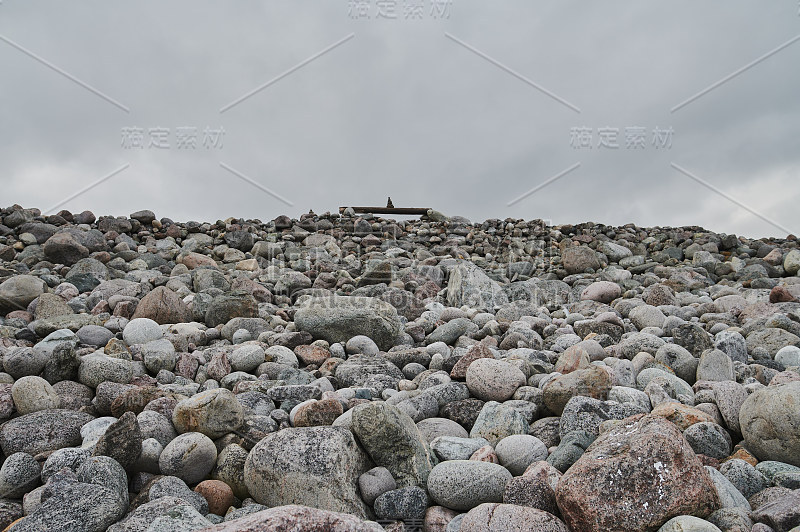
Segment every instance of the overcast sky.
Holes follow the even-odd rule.
[[[542,218],[557,223],[593,222],[647,226],[699,225],[715,231],[758,237],[800,234],[800,6],[797,0],[618,1],[464,0],[274,0],[234,2],[140,0],[136,2],[0,0],[0,204],[124,215],[146,208],[171,219],[213,221],[231,216],[269,220],[280,214],[333,211],[343,205],[383,205],[390,195],[395,206],[428,207],[477,221],[489,218]]]

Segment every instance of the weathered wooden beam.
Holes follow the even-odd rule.
[[[431,209],[427,208],[411,208],[367,207],[351,207],[355,213],[362,214],[368,213],[377,214],[415,215],[425,215]],[[341,215],[348,207],[340,207],[339,211]]]

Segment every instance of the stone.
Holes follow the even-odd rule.
[[[785,272],[789,275],[797,275],[798,271],[800,271],[800,250],[790,250],[785,256],[783,262],[783,267]]]
[[[710,349],[702,353],[699,359],[696,376],[696,380],[715,381],[734,381],[735,377],[732,360],[723,351],[716,349]]]
[[[345,513],[335,512],[298,505],[286,505],[278,507],[262,510],[240,518],[227,521],[205,529],[205,532],[261,532],[267,530],[277,532],[298,532],[304,530],[317,530],[329,532],[384,532],[384,528],[376,523],[364,521],[355,516]]]
[[[555,491],[561,473],[547,462],[536,462],[531,464],[521,476],[516,476],[507,483],[504,490],[503,503],[508,504],[514,504],[543,510],[552,514],[559,514],[556,500]]]
[[[568,532],[567,528],[563,522],[552,514],[542,510],[509,504],[491,503],[483,503],[472,509],[463,517],[460,527],[460,532],[490,532],[495,530],[545,532]]]
[[[212,327],[225,324],[232,319],[239,318],[254,318],[258,317],[258,305],[256,300],[253,295],[245,291],[239,290],[232,291],[215,297],[208,306],[205,312],[205,322],[207,326]]]
[[[488,502],[502,502],[504,486],[513,477],[507,469],[500,465],[487,462],[468,460],[453,460],[440,463],[433,468],[427,480],[427,490],[433,501],[442,506],[456,510],[466,511],[480,504]]]
[[[750,464],[740,459],[731,459],[726,461],[720,466],[719,470],[728,480],[744,497],[748,499],[769,485],[768,481],[764,475],[758,471]]]
[[[581,300],[589,300],[607,304],[620,297],[622,293],[621,287],[616,283],[608,281],[597,281],[584,288],[581,294]]]
[[[618,403],[614,401],[601,401],[589,397],[575,396],[568,401],[562,413],[559,426],[559,433],[562,437],[572,431],[581,430],[598,436],[601,423],[610,420],[621,420],[633,415],[647,413],[647,410],[633,403]]]
[[[212,478],[223,481],[232,489],[235,496],[240,499],[245,499],[248,495],[247,487],[244,480],[244,467],[248,454],[246,450],[236,443],[228,444],[219,454],[216,465],[212,472]]]
[[[409,486],[409,487],[391,490],[384,493],[377,497],[374,502],[374,511],[379,520],[399,520],[408,521],[423,520],[428,503],[428,496],[425,490],[418,486]]]
[[[199,393],[189,398],[178,402],[172,414],[172,421],[178,433],[198,432],[215,439],[237,430],[241,427],[244,421],[244,410],[232,392],[224,388],[218,388]]]
[[[629,314],[629,318],[634,325],[640,330],[649,327],[663,328],[666,317],[660,309],[651,305],[641,305],[631,310]]]
[[[265,352],[260,346],[251,344],[239,347],[232,352],[228,357],[232,369],[235,371],[254,372],[257,367],[265,361]]]
[[[25,452],[32,455],[36,455],[43,452],[80,445],[81,441],[80,428],[94,418],[87,413],[58,409],[52,410],[43,410],[18,417],[5,422],[0,427],[0,447],[6,456],[19,452]]]
[[[97,352],[92,354],[82,357],[78,369],[78,378],[81,383],[93,388],[97,388],[102,383],[107,382],[122,383],[120,384],[128,383],[133,375],[133,368],[130,361],[119,358],[111,357]]]
[[[424,484],[436,461],[426,441],[410,417],[395,407],[381,402],[370,402],[353,408],[351,430],[374,463],[389,470],[399,487]]]
[[[493,445],[502,439],[509,436],[517,434],[527,434],[529,429],[528,423],[521,413],[512,407],[494,401],[490,401],[484,404],[470,432],[470,438],[484,438]]]
[[[288,504],[299,504],[330,511],[341,511],[365,518],[368,512],[367,507],[358,495],[357,486],[358,476],[367,470],[367,461],[350,432],[340,427],[306,427],[302,428],[289,428],[268,435],[256,444],[250,453],[245,464],[244,474],[245,482],[252,497],[260,503],[269,506],[280,506]]]
[[[748,352],[745,338],[738,332],[734,331],[725,330],[717,333],[714,338],[714,348],[722,351],[734,361],[743,363],[747,363],[747,358]]]
[[[592,365],[587,368],[574,371],[567,374],[558,376],[547,383],[543,389],[542,403],[554,414],[560,415],[568,401],[574,396],[585,396],[605,400],[612,385],[611,378],[607,371],[596,365]]]
[[[42,247],[45,257],[52,262],[59,264],[72,265],[83,259],[87,258],[90,253],[89,249],[81,243],[75,235],[69,232],[59,232],[48,238]]]
[[[732,442],[730,436],[724,428],[717,424],[712,422],[700,422],[687,427],[683,433],[685,438],[696,454],[701,454],[721,460],[729,456],[731,452]]]
[[[0,468],[0,491],[3,495],[3,498],[18,499],[38,486],[40,479],[40,465],[30,454],[22,452],[17,452],[7,457]]]
[[[499,284],[487,276],[487,274],[477,266],[467,261],[459,260],[455,268],[451,271],[446,294],[448,305],[455,307],[460,307],[464,305],[483,311],[493,311],[508,304],[508,297]]]
[[[14,532],[39,532],[45,530],[103,532],[124,515],[127,505],[121,502],[117,493],[110,489],[96,484],[72,481],[59,483],[58,488],[52,491],[52,495],[45,499],[35,510],[13,526]]]
[[[143,344],[156,340],[162,339],[164,335],[158,323],[149,318],[137,318],[131,320],[125,327],[123,331],[123,339],[128,345]]]
[[[528,435],[511,435],[500,440],[495,446],[495,451],[500,462],[500,464],[507,468],[515,477],[522,475],[525,471],[532,463],[542,461],[546,459],[548,454],[547,448],[543,442],[534,436]]]
[[[655,529],[672,517],[687,514],[706,516],[721,506],[710,478],[697,458],[676,427],[658,416],[647,415],[639,419],[633,418],[602,434],[561,478],[555,491],[558,505],[568,526],[575,530],[602,531]]]
[[[205,480],[198,484],[194,490],[205,498],[208,503],[208,508],[209,512],[217,515],[224,515],[230,507],[234,505],[235,501],[235,497],[231,487],[224,482],[219,480]]]
[[[319,401],[314,400],[297,408],[293,423],[295,427],[327,426],[331,425],[339,416],[343,414],[343,407],[341,401],[334,399],[324,399]]]
[[[141,352],[143,356],[145,366],[150,373],[155,374],[162,370],[173,371],[178,360],[178,356],[172,343],[166,339],[161,339],[148,342],[141,347]]]
[[[60,316],[71,315],[75,312],[72,309],[63,298],[55,294],[45,293],[38,297],[36,304],[35,317],[37,319],[47,319]]]
[[[294,317],[297,330],[310,332],[314,338],[322,338],[330,343],[345,342],[355,336],[362,335],[369,336],[382,350],[387,350],[395,344],[403,330],[396,309],[389,304],[376,298],[362,297],[333,296],[324,298],[311,298],[298,309]]]
[[[686,515],[682,515],[673,518],[668,521],[658,529],[658,532],[722,532],[718,527],[708,521],[692,516]]]
[[[695,323],[684,323],[673,329],[673,335],[674,343],[683,347],[689,351],[693,356],[698,357],[707,349],[713,348],[713,343],[710,335],[699,325]]]
[[[190,322],[192,317],[191,312],[188,306],[175,292],[164,286],[159,286],[154,289],[144,296],[138,304],[131,320],[146,318],[153,320],[158,324],[172,324]]]
[[[776,531],[786,531],[793,532],[800,524],[800,490],[794,490],[783,497],[759,507],[759,508],[751,513],[753,520],[757,522],[766,524],[770,526]]]
[[[203,434],[198,432],[187,432],[176,437],[164,448],[159,459],[159,466],[162,473],[166,475],[171,475],[179,478],[190,485],[195,484],[205,479],[216,463],[217,451],[213,441]]]
[[[16,275],[9,278],[0,283],[0,314],[5,314],[12,311],[21,310],[26,310],[29,304],[35,299],[44,293],[46,289],[46,283],[39,278],[29,275]]]
[[[564,250],[562,254],[562,263],[564,268],[568,274],[574,274],[587,272],[589,270],[596,270],[600,268],[600,263],[594,250],[585,246],[574,246]]]
[[[85,345],[96,347],[103,347],[115,336],[111,331],[104,327],[96,325],[85,325],[78,330],[76,334],[80,342]]]
[[[595,435],[581,430],[574,430],[564,435],[560,440],[556,449],[547,457],[547,462],[562,473],[566,471],[583,455],[585,451],[596,439]]]
[[[466,370],[466,383],[472,395],[482,400],[500,402],[510,399],[519,386],[525,385],[526,380],[525,375],[521,370],[505,361],[491,358],[481,358],[472,362]]]
[[[375,467],[365,472],[359,476],[358,483],[360,494],[365,503],[372,506],[377,498],[384,493],[396,489],[396,483],[389,470],[383,467]]]
[[[11,392],[17,411],[22,415],[43,410],[60,408],[60,398],[51,385],[43,378],[36,376],[27,376],[19,379],[15,382],[11,388]]]
[[[93,452],[93,456],[107,456],[113,458],[124,468],[129,468],[136,463],[142,451],[142,436],[136,416],[133,412],[127,412],[109,426],[97,442]]]
[[[747,448],[761,460],[773,460],[800,466],[800,432],[796,431],[800,423],[800,408],[787,408],[787,405],[800,405],[800,381],[789,382],[791,383],[764,387],[752,393],[742,404],[739,415],[740,428]]]
[[[720,508],[726,508],[739,507],[749,511],[750,506],[747,500],[741,492],[718,470],[710,466],[704,466],[710,477],[713,483],[717,496],[720,501]]]

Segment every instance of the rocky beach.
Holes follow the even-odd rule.
[[[16,205],[0,209],[0,527],[10,532],[369,531],[481,532],[519,531],[800,532],[800,248],[794,235],[781,239],[719,234],[697,227],[613,227],[595,223],[554,226],[543,220],[492,219],[481,222],[431,211],[420,217],[399,220],[354,212],[270,216],[268,220],[174,221],[144,210],[120,217],[62,211],[54,215]]]

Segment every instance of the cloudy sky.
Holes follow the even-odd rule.
[[[797,0],[550,1],[538,0],[270,0],[243,2],[192,0],[113,2],[105,0],[0,0],[0,204],[124,215],[143,208],[177,220],[215,220],[231,216],[269,220],[280,214],[333,211],[342,205],[382,205],[390,195],[395,206],[428,207],[477,220],[508,217],[648,226],[700,225],[712,230],[756,237],[800,234],[800,6]]]

